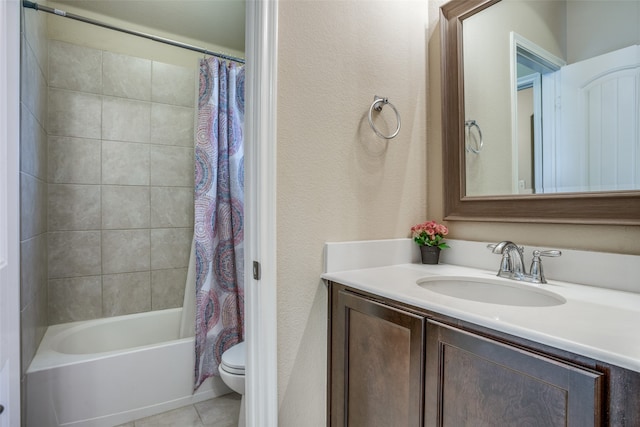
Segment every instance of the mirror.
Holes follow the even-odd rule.
[[[617,95],[634,94],[615,108],[584,106],[585,92],[566,92],[564,71],[576,63],[588,62],[590,57],[603,55],[612,48],[620,51],[620,44],[632,44],[629,49],[637,49],[640,6],[639,1],[606,1],[556,0],[547,2],[519,0],[454,0],[441,7],[443,99],[443,140],[445,172],[445,220],[460,220],[640,224],[640,148],[638,129],[640,75],[639,71],[640,53],[625,51],[617,54],[633,64],[614,65],[614,71],[624,70],[626,75],[617,74],[628,86]],[[611,144],[619,132],[620,123],[631,130],[623,148],[613,149]],[[602,37],[619,27],[630,31],[619,37]],[[600,70],[585,79],[590,83],[607,74]],[[583,107],[569,117],[567,105],[572,103]],[[585,24],[590,17],[597,17],[600,28]],[[600,115],[600,121],[585,121],[586,111],[595,116]],[[599,92],[594,89],[590,95],[595,99],[598,93],[610,96],[600,85]],[[615,19],[602,19],[610,9],[615,11]],[[565,23],[577,29],[578,33],[567,32]],[[622,12],[617,9],[619,4],[633,9]],[[590,32],[599,36],[595,41],[586,37]],[[619,20],[629,18],[635,20],[633,25]],[[574,87],[584,87],[584,79]],[[589,148],[582,143],[591,138]],[[596,129],[601,137],[593,138]],[[604,81],[611,81],[610,72]]]
[[[640,157],[632,155],[638,145],[638,103],[633,94],[637,92],[637,75],[640,70],[638,1],[566,0],[541,1],[521,0],[504,0],[464,20],[462,32],[465,90],[465,121],[475,120],[476,131],[482,128],[484,139],[483,152],[466,149],[466,192],[468,196],[594,191],[636,190],[640,188]],[[474,144],[473,138],[477,133],[466,132],[467,145]],[[627,111],[629,114],[606,114],[611,111]],[[581,27],[593,28],[589,33],[580,32]]]

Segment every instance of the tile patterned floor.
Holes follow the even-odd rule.
[[[160,414],[137,420],[116,427],[229,427],[237,427],[241,395],[234,393],[226,395],[180,408]]]

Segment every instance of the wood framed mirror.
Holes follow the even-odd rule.
[[[463,55],[463,26],[464,20],[500,2],[502,0],[453,0],[440,8],[442,79],[442,125],[444,176],[444,198],[445,220],[554,223],[640,225],[640,190],[572,192],[546,194],[467,196],[467,186],[465,140],[465,86]],[[505,121],[510,121],[511,117],[505,117]]]

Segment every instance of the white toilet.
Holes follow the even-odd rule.
[[[246,349],[245,342],[240,342],[227,350],[223,353],[219,367],[220,376],[226,385],[231,389],[241,395],[241,400],[238,427],[245,427],[245,354]]]

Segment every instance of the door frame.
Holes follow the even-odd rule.
[[[245,405],[247,426],[262,427],[278,427],[277,345],[276,228],[276,150],[277,28],[278,0],[246,1],[246,54],[245,167],[245,310],[248,314],[245,319],[247,348]],[[254,261],[258,264],[254,272]]]
[[[550,181],[544,174],[550,168],[545,163],[546,158],[543,148],[555,145],[556,126],[555,117],[556,87],[553,83],[553,75],[565,65],[566,61],[558,57],[519,34],[512,31],[509,35],[510,41],[510,81],[512,153],[512,194],[519,194],[518,169],[519,160],[518,135],[518,123],[517,99],[520,82],[518,75],[517,65],[520,52],[533,62],[540,73],[539,88],[534,84],[534,115],[536,122],[535,127],[534,168],[533,166],[535,180],[532,184],[533,193],[538,193],[545,187],[544,183]]]
[[[246,405],[248,426],[276,427],[278,407],[277,381],[276,230],[275,189],[276,143],[277,11],[277,0],[253,1],[249,0],[246,9],[246,52],[247,58],[246,107],[246,169],[247,173],[246,204],[247,208],[246,229],[245,277],[253,278],[253,259],[261,264],[261,278],[246,281],[247,315],[247,379]],[[0,202],[4,215],[5,203],[8,215],[6,253],[10,283],[8,300],[10,312],[3,312],[19,325],[19,208],[19,130],[20,0],[7,0],[0,3],[1,19],[0,37],[3,47],[0,62],[0,87],[7,96],[0,101],[0,120],[6,120],[6,134],[2,135],[0,148],[4,151],[6,138],[6,169],[8,181],[6,198]],[[11,371],[9,395],[11,399],[5,415],[10,414],[9,426],[20,425],[20,363],[19,326],[13,335],[0,338],[9,340],[8,347],[11,351]]]
[[[19,182],[20,76],[20,0],[5,0],[0,3],[0,70],[0,118],[0,399],[5,411],[0,415],[0,427],[9,426],[19,426],[21,413],[20,406],[21,393],[20,384],[21,369],[20,348],[20,289],[19,270],[20,260],[19,207]]]

